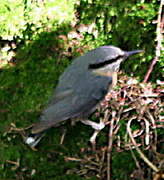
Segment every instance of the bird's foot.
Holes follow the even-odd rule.
[[[96,138],[99,133],[107,124],[107,122],[104,122],[103,119],[100,119],[100,122],[98,123],[88,120],[81,120],[82,123],[86,125],[89,125],[95,130],[93,134],[90,139],[90,140],[92,147],[93,151],[97,150],[96,149]]]

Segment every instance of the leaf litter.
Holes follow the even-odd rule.
[[[75,161],[79,162],[79,166],[76,168],[67,171],[68,174],[76,173],[83,177],[88,178],[95,176],[99,179],[110,179],[110,175],[112,172],[111,168],[112,164],[111,156],[113,151],[118,152],[130,151],[134,160],[136,167],[130,175],[130,179],[144,179],[145,176],[148,177],[147,170],[145,169],[150,169],[149,176],[154,180],[158,177],[158,180],[164,178],[164,155],[162,151],[162,145],[164,147],[164,138],[160,136],[158,132],[163,133],[164,125],[164,96],[163,83],[152,84],[150,83],[142,83],[138,81],[134,78],[130,78],[120,72],[117,88],[109,92],[105,98],[96,114],[96,118],[102,118],[101,115],[104,114],[104,120],[109,128],[109,132],[104,130],[105,135],[109,138],[106,143],[102,145],[97,145],[96,150],[92,153],[84,154],[83,158],[75,157],[65,157],[65,161]],[[124,123],[127,129],[120,135],[121,130]],[[153,159],[149,160],[146,154],[152,154]],[[139,153],[139,157],[135,155],[134,150],[135,150]],[[144,161],[147,166],[141,167],[143,161]],[[112,130],[111,127],[111,121],[113,121],[112,124]]]

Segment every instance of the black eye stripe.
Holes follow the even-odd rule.
[[[122,55],[118,56],[115,58],[108,60],[107,60],[103,62],[93,64],[89,64],[88,69],[97,69],[109,64],[111,64],[115,62],[119,59],[124,57],[125,56]]]

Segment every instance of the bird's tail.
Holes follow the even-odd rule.
[[[32,129],[31,128],[30,133],[28,133],[24,139],[25,143],[29,145],[29,146],[33,148],[34,147],[37,145],[45,134],[45,133],[50,127],[49,123],[48,123],[44,121],[40,121],[39,123],[33,124]]]
[[[45,121],[41,121],[35,124],[33,124],[31,131],[24,139],[25,143],[29,145],[29,146],[33,148],[34,147],[37,145],[45,134],[46,131],[53,126],[54,126],[54,123],[52,122],[48,123],[50,122]]]
[[[34,148],[40,141],[45,134],[45,132],[43,132],[36,134],[32,134],[32,133],[28,135],[28,136],[24,138],[25,143],[29,145],[30,147]]]

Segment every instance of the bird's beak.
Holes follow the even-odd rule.
[[[128,57],[132,55],[144,52],[143,50],[135,50],[131,51],[127,51],[125,52],[125,56]]]

